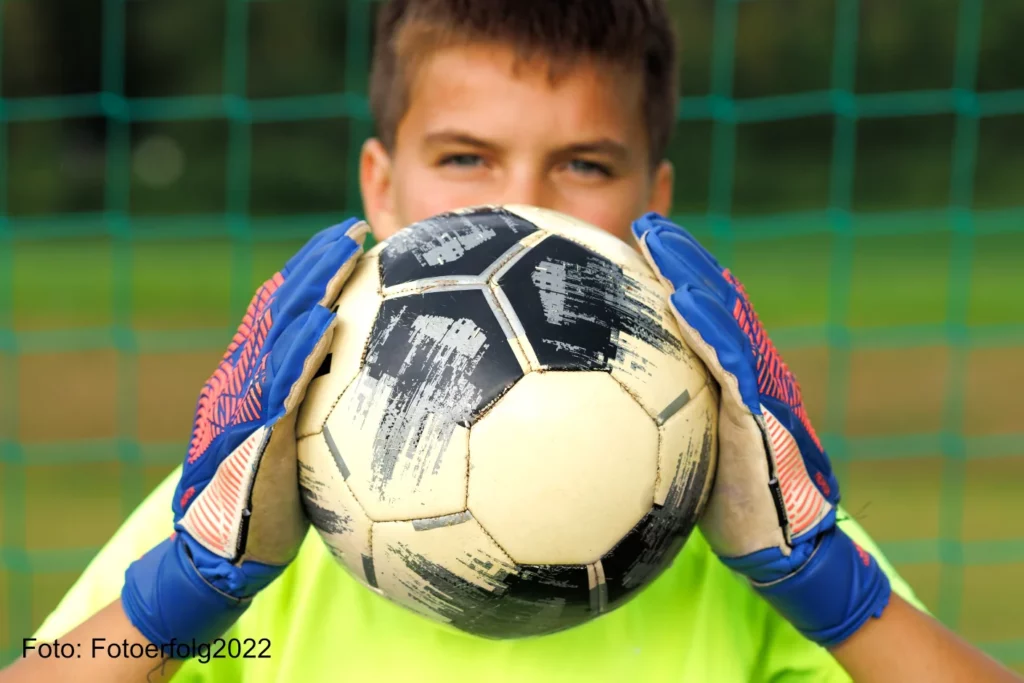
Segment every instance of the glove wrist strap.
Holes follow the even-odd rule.
[[[841,529],[833,528],[821,536],[817,546],[808,561],[796,572],[778,581],[765,584],[754,583],[754,588],[783,616],[809,639],[825,647],[833,647],[842,643],[856,632],[872,617],[879,618],[890,600],[891,588],[888,578],[872,556],[857,546]]]
[[[169,647],[171,656],[177,657],[175,643],[186,643],[191,645],[206,644],[225,633],[247,609],[251,601],[234,598],[217,590],[202,579],[194,567],[181,534],[177,534],[174,538],[165,540],[127,568],[121,599],[124,610],[133,625],[151,642],[161,647]],[[191,648],[190,654],[195,653],[195,646]]]

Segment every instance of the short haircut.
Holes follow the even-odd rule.
[[[643,108],[651,165],[657,165],[665,156],[675,120],[677,92],[677,46],[665,0],[389,0],[381,7],[376,30],[370,88],[370,103],[380,139],[386,148],[393,149],[397,128],[407,109],[417,67],[432,52],[445,47],[483,42],[498,43],[512,47],[520,60],[538,56],[549,60],[552,78],[581,58],[618,66],[643,79]]]

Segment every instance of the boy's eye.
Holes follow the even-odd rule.
[[[586,175],[594,175],[604,177],[611,177],[612,173],[608,167],[599,163],[582,159],[573,159],[569,164],[569,168],[574,172]]]
[[[461,154],[454,154],[443,157],[439,164],[443,166],[450,166],[470,168],[483,165],[483,159],[480,155],[471,153],[463,153]]]

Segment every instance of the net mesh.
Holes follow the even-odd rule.
[[[1024,19],[1018,4],[976,0],[895,3],[711,0],[673,3],[684,45],[683,98],[671,155],[677,170],[676,217],[744,280],[777,344],[798,372],[817,428],[838,468],[848,510],[864,524],[938,617],[999,658],[1018,666],[1024,661],[1024,628],[1007,605],[1023,600],[1024,528],[1013,486],[1024,472],[1024,438],[1011,384],[1021,376],[1024,325],[1019,258],[1024,252],[1024,134],[1024,66],[1006,27]],[[177,24],[169,4],[100,0],[74,5],[94,48],[58,57],[93,86],[33,92],[18,61],[28,31],[47,14],[70,13],[72,5],[5,1],[0,14],[3,59],[0,131],[0,615],[0,665],[10,660],[117,525],[182,457],[195,392],[225,345],[254,288],[313,231],[360,211],[357,163],[361,143],[373,131],[366,95],[374,1],[335,3],[240,0],[186,5],[194,20]],[[165,75],[168,62],[191,75],[186,86]]]

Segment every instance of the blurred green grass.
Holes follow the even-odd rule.
[[[129,324],[139,328],[231,327],[244,309],[238,306],[304,242],[299,239],[241,242],[217,236],[194,240],[149,240],[132,243],[126,254],[110,239],[17,240],[13,244],[13,317],[15,330],[109,326],[114,321],[116,262],[127,272],[131,292]],[[822,233],[749,240],[757,225],[730,245],[732,267],[748,289],[762,317],[775,329],[828,323],[830,294],[849,297],[849,316],[836,322],[862,327],[943,323],[947,319],[953,249],[952,233],[939,228],[926,235],[918,234],[910,217],[908,234],[853,236],[849,258],[852,279],[830,293],[830,278],[835,264],[833,250],[846,248],[834,234]],[[1021,284],[1019,257],[1024,251],[1024,231],[974,234],[970,262],[967,322],[968,326],[1024,324],[1024,297],[1011,295]],[[723,241],[699,227],[693,232],[716,254]],[[246,286],[232,302],[232,281]]]

